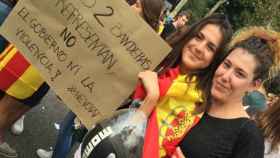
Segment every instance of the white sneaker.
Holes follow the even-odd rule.
[[[43,158],[51,158],[53,154],[53,153],[52,149],[51,151],[49,151],[42,149],[38,149],[36,152],[38,157]]]
[[[0,144],[0,155],[1,155],[8,158],[16,158],[18,155],[16,151],[17,150],[15,150],[9,146],[9,143],[8,145],[5,141],[4,143]]]
[[[19,135],[23,132],[24,128],[24,119],[25,115],[24,115],[14,123],[11,128],[11,132],[16,135]]]

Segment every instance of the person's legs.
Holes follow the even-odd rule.
[[[73,144],[74,144],[73,137],[75,131],[74,126],[74,120],[76,116],[71,110],[70,112],[68,112],[61,124],[59,132],[57,138],[54,150],[51,154],[51,152],[46,150],[40,149],[37,150],[37,153],[40,158],[65,158],[70,151]]]
[[[8,157],[17,157],[17,154],[15,150],[11,148],[10,147],[4,140],[4,136],[7,129],[26,112],[31,108],[27,106],[25,106],[20,102],[14,98],[6,94],[5,94],[3,98],[0,101],[0,145],[0,154],[1,154]]]
[[[49,90],[49,86],[45,83],[43,83],[36,92],[33,93],[32,96],[22,100],[19,100],[5,93],[4,92],[4,96],[0,99],[0,150],[0,155],[1,153],[4,155],[11,157],[15,155],[16,153],[14,150],[9,147],[10,146],[5,144],[8,144],[4,142],[4,135],[7,129],[9,129],[14,122],[16,121],[24,114],[33,107],[38,104],[48,91]],[[2,147],[1,145],[2,143],[3,145]],[[6,154],[9,153],[10,155]]]
[[[3,139],[5,131],[17,120],[25,113],[31,108],[27,106],[26,106],[14,98],[6,94],[5,95],[0,101],[0,140],[0,144],[4,142],[4,139]]]
[[[19,119],[13,124],[11,128],[11,132],[15,135],[20,135],[24,130],[24,121],[25,115],[24,115],[19,118],[21,119]]]
[[[74,142],[73,143],[74,127],[74,120],[76,116],[71,110],[66,116],[63,121],[61,125],[61,127],[59,131],[56,143],[53,154],[52,158],[61,158],[66,157],[68,153],[69,153]]]
[[[11,127],[12,124],[16,121],[24,114],[33,107],[37,105],[46,94],[49,90],[49,86],[44,82],[39,88],[39,89],[32,94],[33,95],[23,100],[19,100],[5,93],[0,102],[0,143],[4,141],[3,139],[5,130],[6,130]]]

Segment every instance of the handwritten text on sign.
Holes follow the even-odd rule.
[[[79,117],[89,128],[93,122],[101,119],[106,115],[114,111],[117,107],[132,91],[136,84],[138,72],[145,69],[153,69],[163,58],[170,50],[170,49],[146,23],[129,8],[125,1],[98,0],[21,0],[14,9],[6,21],[1,29],[1,33],[19,49],[32,64],[38,67],[44,77],[56,92],[64,101]]]

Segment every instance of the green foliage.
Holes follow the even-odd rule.
[[[190,23],[192,23],[202,18],[210,9],[210,6],[209,8],[207,0],[188,0],[188,1],[184,7],[183,6],[182,10],[190,10],[192,13],[192,17]]]
[[[235,30],[245,26],[259,26],[270,27],[275,30],[280,31],[280,0],[227,0],[227,2],[220,6],[216,12],[220,12],[228,15],[229,18]],[[211,8],[220,0],[189,0],[183,8],[182,10],[191,10],[193,17],[191,23],[200,19],[211,10]]]
[[[220,8],[218,12],[220,12],[224,13],[228,15],[233,25],[235,30],[245,26],[258,26],[271,27],[276,30],[280,31],[280,1],[278,0],[228,0],[228,3],[227,3],[221,7]]]

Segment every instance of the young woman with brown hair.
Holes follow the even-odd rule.
[[[210,101],[206,112],[199,123],[187,134],[180,146],[181,148],[174,157],[181,158],[185,157],[198,158],[204,157],[211,158],[222,158],[226,157],[235,158],[262,158],[264,150],[264,142],[262,134],[253,120],[251,120],[242,105],[242,97],[246,92],[258,89],[263,81],[268,77],[268,73],[274,62],[277,52],[271,45],[275,40],[277,41],[280,39],[275,39],[265,34],[254,34],[234,44],[228,52],[229,54],[218,67],[213,78],[211,90]]]

